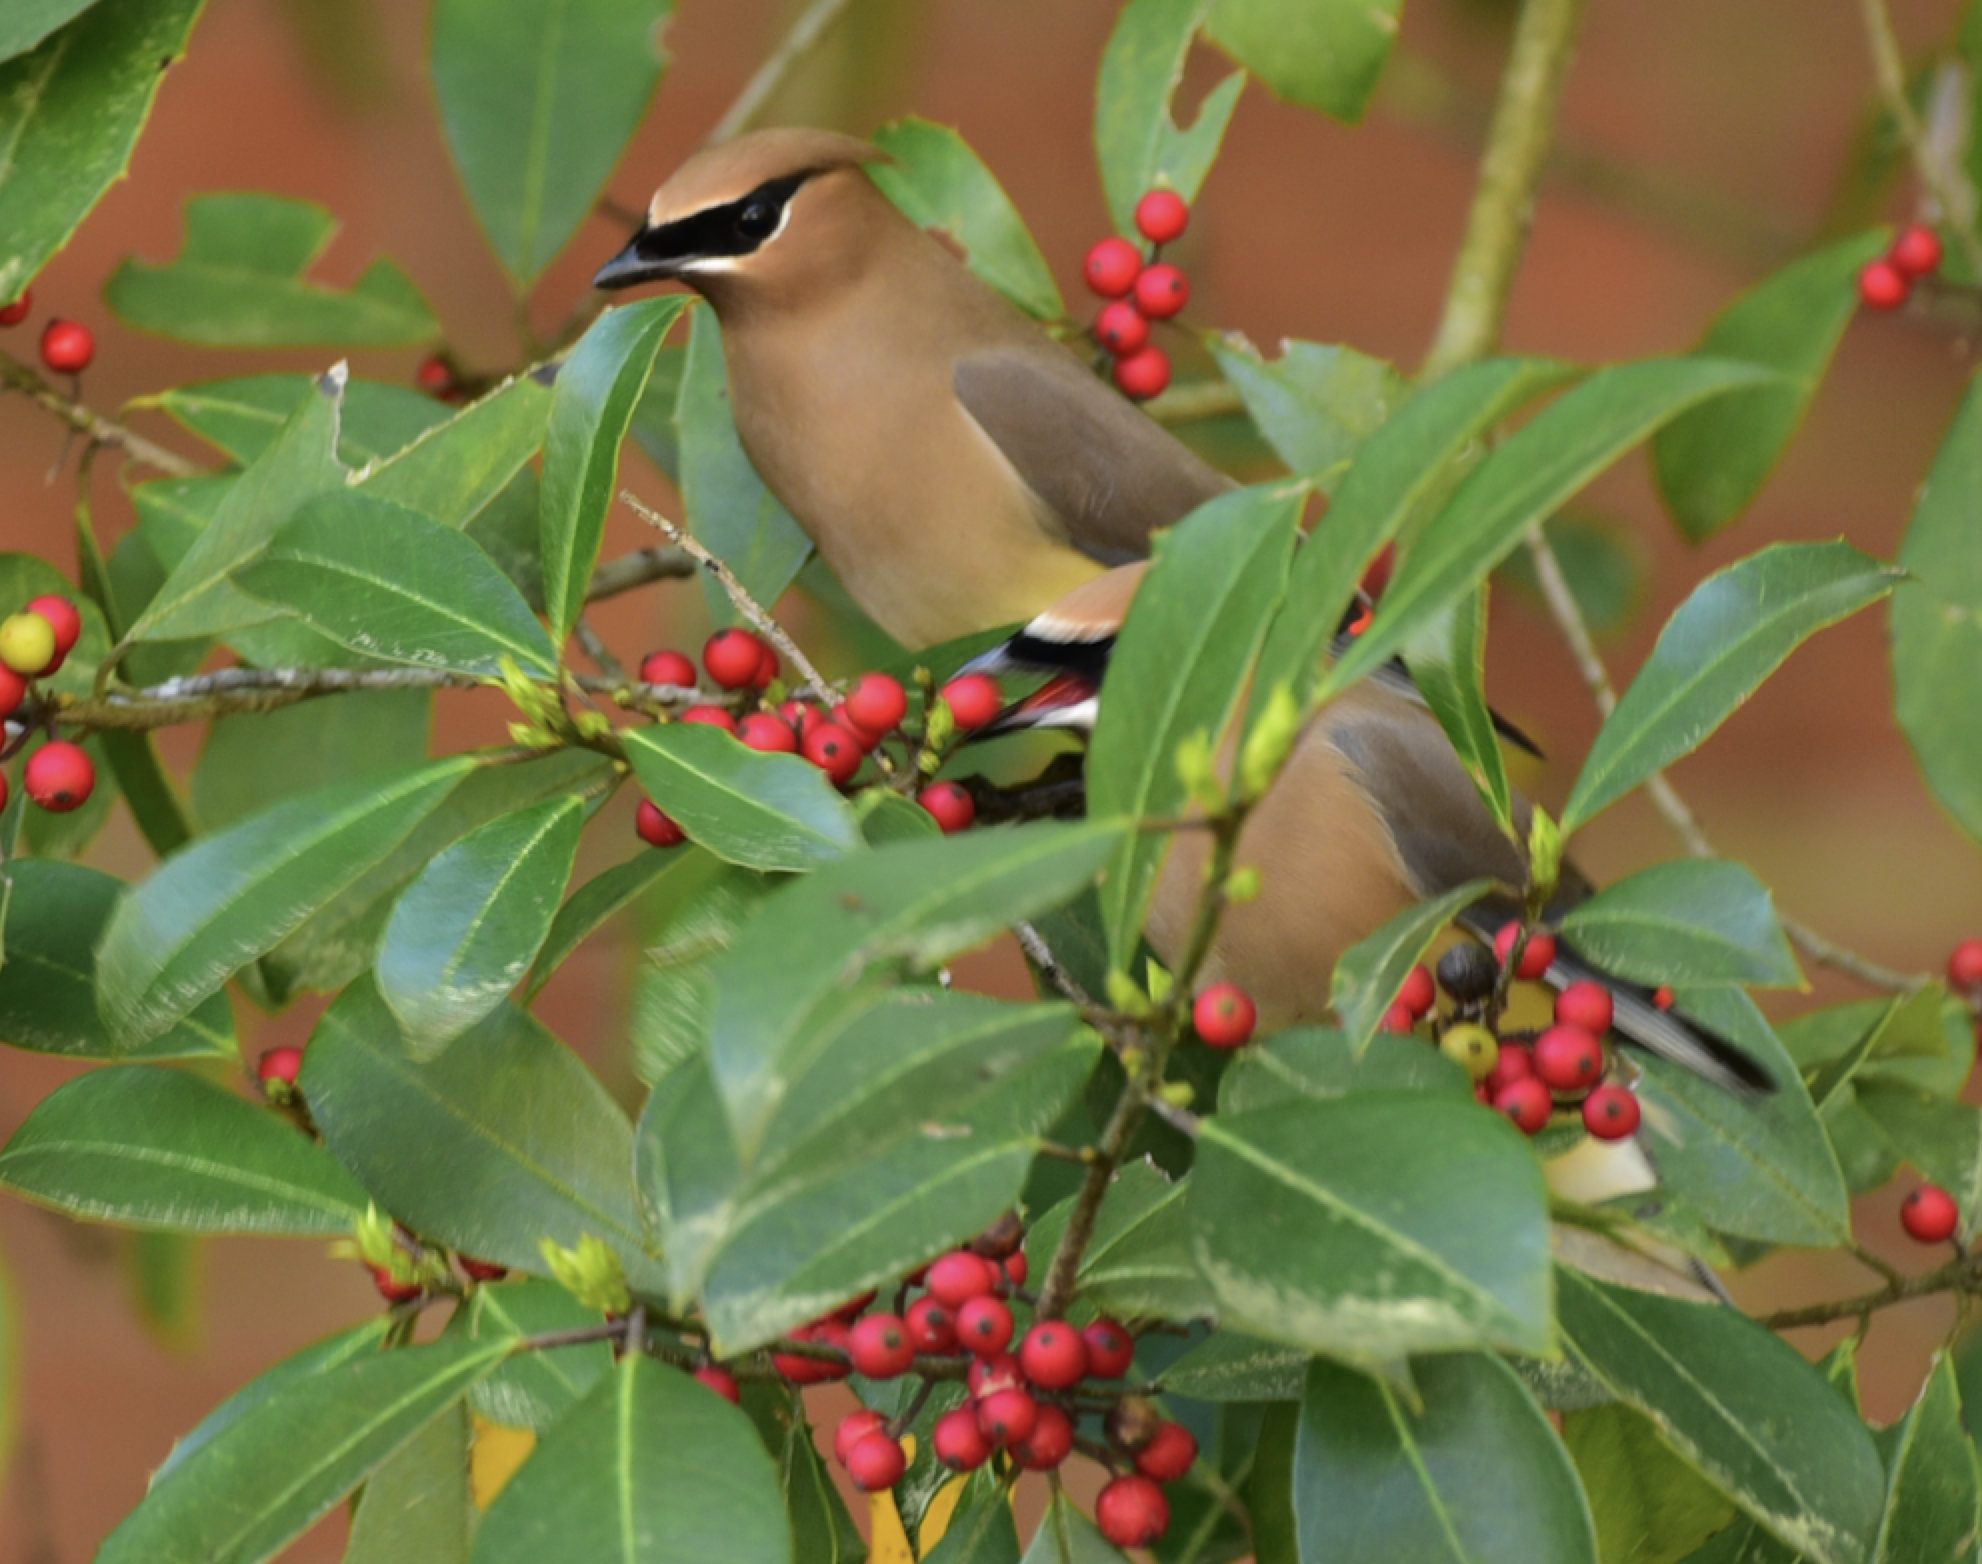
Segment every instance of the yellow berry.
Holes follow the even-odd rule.
[[[0,661],[17,674],[30,677],[38,675],[56,658],[56,636],[52,625],[38,613],[24,612],[12,616],[0,623]]]
[[[1494,1035],[1483,1026],[1469,1023],[1463,1023],[1446,1027],[1438,1042],[1442,1052],[1461,1066],[1473,1080],[1480,1080],[1491,1074],[1499,1060],[1499,1045]]]

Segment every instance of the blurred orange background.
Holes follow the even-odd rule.
[[[1856,7],[1843,0],[1666,0],[1658,5],[1593,4],[1562,117],[1566,153],[1547,185],[1507,326],[1507,347],[1588,361],[1685,351],[1724,302],[1821,234],[1868,109],[1871,77]],[[212,0],[122,183],[35,285],[38,309],[88,322],[100,339],[85,398],[103,411],[170,385],[275,369],[318,369],[326,355],[211,352],[135,335],[108,318],[99,289],[121,257],[176,252],[182,202],[194,192],[256,188],[320,201],[345,223],[320,275],[345,284],[382,252],[412,273],[470,365],[517,363],[510,298],[450,169],[423,70],[424,7],[407,0]],[[1265,348],[1287,337],[1346,343],[1412,369],[1429,341],[1470,194],[1476,130],[1490,101],[1514,7],[1503,0],[1411,0],[1387,83],[1362,127],[1341,127],[1248,89],[1179,257],[1194,279],[1192,322],[1242,331]],[[378,1305],[362,1272],[312,1244],[230,1241],[205,1246],[195,1325],[170,1345],[149,1336],[131,1300],[128,1241],[10,1201],[0,1204],[0,1240],[18,1349],[19,1434],[0,1507],[0,1564],[65,1564],[85,1558],[130,1507],[173,1439],[255,1372]],[[1775,886],[1780,906],[1881,963],[1937,969],[1957,936],[1982,931],[1982,863],[1925,794],[1891,718],[1883,614],[1873,611],[1815,639],[1675,777],[1719,847]],[[1089,140],[1093,77],[1116,0],[861,0],[773,104],[773,117],[865,128],[907,111],[958,126],[1006,184],[1077,310],[1079,257],[1106,226]],[[1646,570],[1640,611],[1605,651],[1622,682],[1697,576],[1774,540],[1840,537],[1890,555],[1972,364],[1960,338],[1901,316],[1854,325],[1799,441],[1749,517],[1706,547],[1689,549],[1660,515],[1640,456],[1599,482],[1584,506],[1624,528]],[[685,0],[668,37],[674,65],[609,194],[631,208],[705,135],[797,8],[774,0]],[[1536,608],[1503,592],[1494,613],[1489,682],[1496,702],[1555,757],[1520,780],[1558,804],[1598,723],[1563,645]],[[72,572],[72,478],[49,481],[62,430],[22,398],[0,396],[0,549],[37,551]],[[632,1100],[621,1027],[630,944],[597,940],[566,967],[543,1001],[544,1018]],[[1936,1298],[1882,1314],[1865,1354],[1867,1412],[1882,1422],[1904,1409],[1952,1307]],[[697,587],[671,582],[601,605],[593,620],[623,657],[701,633]],[[1676,853],[1678,846],[1640,795],[1608,813],[1579,840],[1579,855],[1600,879]],[[1850,1264],[1779,1255],[1733,1283],[1753,1308],[1859,1290],[1869,1279]],[[531,304],[540,331],[560,321],[625,229],[597,216],[543,281]],[[15,1052],[0,1061],[0,1133],[10,1131],[73,1067]],[[1860,1236],[1903,1267],[1926,1267],[1894,1221],[1901,1183],[1860,1203]],[[1946,39],[1958,0],[1895,0],[1895,21],[1910,48]],[[239,1004],[245,1052],[303,1038],[320,1005],[271,1020]],[[125,876],[144,872],[147,852],[121,809],[91,860]],[[132,521],[108,460],[98,463],[94,499],[106,543]],[[450,746],[491,736],[492,709],[446,706],[438,738]],[[410,383],[417,353],[359,353],[355,373]],[[1006,988],[1024,979],[1009,951],[967,963],[966,978]],[[297,1560],[336,1559],[343,1526],[334,1516],[291,1551]],[[144,431],[202,461],[213,455],[154,416],[135,415]],[[608,535],[607,556],[651,539],[622,511]],[[626,478],[664,503],[673,497],[636,452]],[[1852,984],[1812,970],[1816,999],[1856,997]],[[1186,99],[1223,68],[1210,55],[1193,63]],[[164,744],[176,768],[192,764],[190,734]],[[31,357],[31,327],[0,346]],[[1904,183],[1883,215],[1910,216]]]

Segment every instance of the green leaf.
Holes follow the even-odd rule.
[[[593,323],[558,371],[545,439],[542,499],[542,549],[545,598],[554,641],[561,645],[581,612],[615,493],[621,448],[632,416],[647,381],[661,339],[686,306],[685,296],[653,298],[606,311]]]
[[[1215,158],[1244,83],[1244,72],[1234,72],[1203,96],[1195,122],[1186,130],[1173,120],[1170,109],[1197,29],[1215,0],[1129,0],[1120,13],[1103,55],[1096,90],[1094,139],[1109,211],[1119,233],[1134,234],[1133,208],[1144,193],[1158,185],[1173,189],[1187,202],[1193,202]]]
[[[1976,1456],[1963,1425],[1960,1398],[1951,1357],[1944,1351],[1938,1355],[1915,1404],[1886,1439],[1887,1490],[1885,1512],[1869,1564],[1952,1564],[1973,1557],[1982,1518]]]
[[[1458,1064],[1415,1039],[1379,1035],[1359,1054],[1340,1031],[1316,1028],[1285,1030],[1238,1054],[1219,1083],[1218,1108],[1222,1113],[1240,1113],[1303,1098],[1330,1099],[1367,1091],[1471,1092],[1472,1081]]]
[[[1655,436],[1652,448],[1656,478],[1669,512],[1689,539],[1702,542],[1738,517],[1759,492],[1796,433],[1843,334],[1858,308],[1857,273],[1884,250],[1891,235],[1884,230],[1849,237],[1802,257],[1736,298],[1711,324],[1697,351],[1702,355],[1766,365],[1783,376],[1779,383],[1730,396],[1709,409],[1683,415]]]
[[[1014,206],[996,178],[957,131],[913,116],[881,126],[871,140],[889,159],[868,165],[867,172],[884,195],[917,225],[942,231],[963,248],[971,271],[1029,315],[1046,322],[1060,321],[1066,310],[1048,266]]]
[[[96,785],[89,800],[77,810],[61,813],[31,809],[22,829],[28,852],[42,858],[75,858],[86,852],[106,824],[115,798],[114,779],[106,775],[108,769],[100,738],[92,734],[82,740],[82,746],[95,767]],[[23,752],[24,766],[47,739],[31,737]]]
[[[511,1343],[454,1338],[357,1359],[281,1388],[155,1481],[144,1499],[109,1537],[96,1556],[99,1564],[253,1564],[273,1556],[462,1396],[511,1350]]]
[[[634,980],[631,1023],[634,1071],[642,1081],[653,1085],[688,1058],[705,1054],[716,995],[710,970],[773,886],[772,878],[727,864],[707,853],[694,850],[671,856],[678,866],[678,877],[665,901],[666,911],[644,938],[644,959]]]
[[[1404,654],[1411,677],[1436,717],[1484,803],[1503,832],[1518,843],[1512,798],[1499,736],[1483,687],[1488,613],[1488,586],[1483,582],[1444,611],[1428,620],[1408,644]]]
[[[351,477],[354,484],[372,498],[398,504],[451,527],[468,527],[505,494],[543,445],[552,401],[551,385],[554,370],[539,370],[512,378],[397,451]],[[533,505],[530,516],[533,548],[537,509]]]
[[[1370,1093],[1331,1101],[1304,1101],[1203,1121],[1187,1204],[1195,1258],[1222,1304],[1220,1319],[1249,1333],[1354,1363],[1373,1363],[1405,1353],[1497,1345],[1540,1355],[1550,1350],[1548,1241],[1544,1189],[1538,1165],[1516,1130],[1471,1103],[1430,1099],[1421,1094]]]
[[[364,1192],[332,1158],[285,1120],[199,1077],[170,1069],[132,1066],[99,1069],[72,1080],[41,1101],[0,1154],[0,1183],[17,1194],[80,1219],[188,1234],[333,1235],[347,1231],[364,1210]]]
[[[603,871],[573,893],[557,911],[532,966],[522,999],[528,1003],[586,939],[635,902],[686,861],[683,856],[650,850]]]
[[[1280,99],[1314,109],[1348,123],[1358,122],[1367,107],[1395,39],[1403,0],[1217,0],[1206,21],[1207,37],[1254,74]]]
[[[1292,1502],[1294,1454],[1298,1438],[1299,1406],[1280,1404],[1267,1406],[1261,1425],[1254,1468],[1245,1492],[1255,1550],[1255,1564],[1299,1564],[1298,1536]]]
[[[721,730],[701,724],[670,723],[633,729],[626,734],[626,750],[642,788],[699,845],[730,862],[761,870],[807,870],[838,859],[862,847],[861,832],[851,808],[818,768],[797,756],[757,752]]]
[[[0,173],[0,298],[16,300],[125,170],[168,67],[180,58],[205,0],[98,0],[84,14],[28,52],[0,63],[0,142],[9,152]],[[49,0],[9,0],[0,29],[31,31],[51,14]],[[70,0],[53,0],[57,8],[78,9]]]
[[[1771,893],[1745,866],[1728,861],[1691,859],[1658,864],[1624,878],[1571,909],[1560,926],[1581,953],[1606,971],[1647,984],[1803,987],[1805,983],[1775,914]]]
[[[0,1041],[17,1048],[73,1057],[108,1058],[114,1052],[97,1010],[95,947],[126,886],[95,869],[48,859],[16,859],[5,866],[13,887],[4,907],[4,964],[0,966]],[[134,1054],[146,1060],[181,1058],[235,1058],[238,1048],[233,1015],[226,996],[215,993]]]
[[[1607,1564],[1678,1564],[1737,1518],[1733,1504],[1660,1441],[1650,1421],[1628,1407],[1613,1403],[1567,1413],[1562,1422],[1563,1440],[1581,1478],[1594,1517],[1601,1559]]]
[[[545,1434],[534,1453],[498,1495],[479,1530],[472,1556],[476,1564],[539,1564],[549,1558],[614,1560],[632,1564],[787,1564],[793,1554],[777,1472],[746,1415],[687,1376],[642,1354],[629,1354],[564,1418]]]
[[[793,1388],[760,1384],[745,1387],[742,1405],[778,1469],[794,1546],[792,1564],[858,1564],[867,1559],[868,1549],[815,1445],[802,1400]],[[915,1428],[924,1460],[929,1460],[927,1447],[930,1426]],[[943,1398],[932,1396],[926,1408]]]
[[[578,1403],[612,1369],[613,1351],[608,1342],[596,1341],[516,1354],[475,1386],[468,1399],[476,1412],[496,1424],[542,1433]],[[478,1285],[465,1308],[466,1330],[476,1337],[520,1337],[594,1327],[601,1322],[558,1283],[535,1278],[511,1279],[498,1285]]]
[[[878,984],[901,971],[928,971],[1033,913],[1066,900],[1094,877],[1124,834],[1119,824],[1103,821],[1073,825],[1044,823],[885,846],[836,862],[774,892],[712,969],[717,995],[711,1021],[709,1060],[747,1162],[758,1153],[769,1121],[834,1024],[870,1004]]]
[[[679,484],[688,530],[713,553],[724,561],[756,602],[772,606],[793,581],[813,550],[810,540],[761,479],[744,450],[735,423],[719,329],[713,310],[701,309],[694,316],[674,417],[679,437]],[[704,593],[709,612],[718,624],[735,623],[736,611],[718,581],[704,577]]]
[[[371,1474],[357,1502],[343,1564],[403,1564],[412,1559],[424,1564],[465,1564],[476,1518],[469,1479],[470,1427],[465,1409],[457,1404],[445,1410]]]
[[[1270,362],[1240,333],[1208,335],[1206,342],[1224,377],[1239,392],[1247,410],[1274,451],[1293,472],[1314,478],[1325,489],[1333,487],[1335,477],[1404,398],[1404,386],[1391,364],[1346,347],[1301,341],[1283,341],[1279,358]]]
[[[1562,814],[1562,831],[1567,835],[1652,775],[1698,747],[1807,637],[1892,591],[1902,573],[1842,543],[1775,544],[1708,577],[1671,616],[1648,659],[1599,732]]]
[[[235,824],[276,801],[308,793],[328,784],[417,766],[426,754],[432,711],[432,692],[421,690],[361,690],[314,699],[261,713],[228,715],[214,720],[191,780],[191,798],[196,817],[207,830]]]
[[[1107,1192],[1077,1273],[1079,1296],[1098,1310],[1123,1316],[1180,1320],[1212,1314],[1217,1306],[1192,1260],[1185,1196],[1186,1182],[1174,1182],[1150,1162],[1126,1163]],[[1064,1201],[1033,1224],[1028,1235],[1028,1252],[1042,1264],[1057,1251],[1071,1207]]]
[[[7,14],[0,18],[0,61],[8,60],[33,48],[49,35],[89,7],[96,0],[15,0]]]
[[[327,210],[310,202],[258,193],[228,193],[192,197],[185,205],[185,241],[176,259],[162,266],[125,258],[104,288],[105,302],[126,326],[182,341],[217,347],[385,346],[425,342],[438,334],[440,324],[407,275],[389,259],[374,260],[349,290],[343,292],[303,279],[331,242],[339,224]]]
[[[1398,653],[1425,619],[1462,597],[1497,565],[1531,527],[1541,522],[1631,447],[1684,411],[1723,394],[1771,381],[1770,372],[1753,366],[1708,359],[1652,359],[1612,366],[1591,375],[1533,418],[1477,466],[1405,550],[1373,621],[1321,681],[1325,699]]]
[[[1617,1396],[1650,1419],[1662,1439],[1748,1515],[1817,1564],[1860,1564],[1879,1525],[1883,1484],[1878,1453],[1852,1409],[1794,1349],[1734,1309],[1603,1284],[1569,1268],[1557,1272],[1558,1317],[1570,1348]]]
[[[1982,561],[1975,547],[1974,518],[1982,512],[1982,377],[1974,378],[1924,484],[1899,552],[1899,562],[1910,574],[1894,594],[1891,624],[1895,714],[1934,797],[1972,841],[1982,844]]]
[[[460,532],[408,509],[371,498],[361,491],[333,491],[305,503],[259,553],[233,574],[241,590],[355,652],[384,661],[495,678],[505,657],[527,670],[550,676],[556,668],[556,653],[526,603],[479,547]]]
[[[1297,1401],[1302,1394],[1309,1358],[1306,1352],[1253,1338],[1229,1329],[1219,1329],[1160,1373],[1160,1385],[1166,1394],[1207,1401]]]
[[[124,1052],[166,1032],[248,963],[269,950],[381,860],[441,803],[476,763],[466,757],[436,762],[383,779],[366,777],[276,805],[225,831],[205,837],[167,861],[117,906],[98,949],[98,1002],[113,1048]]]
[[[482,230],[519,294],[527,291],[583,223],[648,107],[667,61],[662,35],[674,9],[673,0],[439,0],[431,21],[429,66],[450,151]]]
[[[377,967],[378,989],[399,1020],[415,1054],[431,1054],[498,1008],[535,960],[569,880],[587,810],[585,798],[569,794],[501,818],[475,830],[437,857],[400,897],[385,931]]]
[[[982,1470],[968,1478],[940,1542],[926,1554],[923,1564],[1021,1564],[1020,1544],[1009,1495],[1003,1482],[991,1472]]]
[[[1057,1483],[1051,1493],[1046,1510],[1020,1564],[1127,1564],[1126,1557],[1104,1538],[1092,1521],[1072,1504]]]
[[[1406,1559],[1471,1564],[1597,1564],[1596,1540],[1588,1507],[1566,1453],[1539,1407],[1506,1364],[1486,1353],[1468,1353],[1413,1360],[1412,1369],[1424,1406],[1414,1413],[1387,1384],[1322,1360],[1309,1366],[1291,1474],[1293,1505],[1301,1558],[1337,1564],[1389,1564]]]
[[[187,385],[135,400],[130,406],[157,408],[183,427],[219,448],[235,462],[247,466],[263,455],[314,388],[313,377],[297,374],[273,374]],[[362,467],[395,453],[451,416],[446,406],[409,387],[379,381],[353,380],[346,387],[337,456],[346,466]]]
[[[463,1252],[534,1275],[547,1271],[538,1243],[546,1237],[568,1247],[589,1231],[617,1251],[635,1288],[654,1287],[659,1274],[633,1203],[631,1125],[581,1061],[524,1011],[504,1006],[430,1061],[413,1058],[391,1012],[371,983],[361,982],[347,990],[321,1019],[305,1054],[302,1090],[330,1151],[358,1177],[380,1206],[422,1233]]]
[[[1957,1201],[1961,1219],[1958,1231],[1966,1244],[1982,1226],[1982,1111],[1967,1103],[1946,1100],[1900,1086],[1865,1079],[1854,1085],[1854,1102],[1878,1128],[1894,1154],[1912,1164],[1923,1176],[1947,1190]]]
[[[1339,959],[1331,982],[1331,1005],[1342,1022],[1342,1032],[1352,1053],[1360,1057],[1369,1045],[1386,1010],[1395,1001],[1405,979],[1432,943],[1459,913],[1484,896],[1492,886],[1488,880],[1473,880],[1432,901],[1412,906],[1346,952]]]
[[[1216,745],[1230,722],[1284,585],[1305,488],[1284,483],[1235,491],[1207,502],[1156,541],[1153,561],[1111,655],[1086,771],[1089,810],[1096,815],[1141,819],[1177,816],[1189,804],[1189,790],[1178,768],[1179,748],[1198,734]],[[1100,885],[1112,963],[1122,968],[1132,953],[1172,839],[1155,832],[1129,837]]]

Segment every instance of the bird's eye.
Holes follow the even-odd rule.
[[[771,236],[777,228],[780,214],[778,206],[770,201],[751,201],[742,207],[736,218],[737,231],[744,237],[753,241],[761,241]]]

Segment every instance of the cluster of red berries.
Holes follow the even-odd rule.
[[[1172,190],[1155,188],[1144,195],[1135,207],[1136,228],[1152,247],[1149,257],[1130,240],[1112,236],[1094,244],[1085,257],[1083,273],[1090,290],[1109,302],[1099,311],[1092,330],[1097,343],[1113,357],[1115,383],[1126,395],[1139,400],[1158,396],[1169,384],[1172,366],[1164,349],[1150,341],[1151,322],[1173,319],[1188,304],[1190,281],[1179,267],[1158,260],[1162,246],[1182,236],[1189,224],[1189,206]]]
[[[1868,308],[1880,311],[1896,310],[1906,303],[1917,280],[1933,274],[1940,266],[1943,252],[1940,238],[1930,226],[1914,224],[1902,229],[1884,256],[1867,264],[1858,275],[1858,288],[1861,301]]]
[[[782,670],[775,650],[758,635],[738,627],[717,631],[704,646],[701,666],[722,690],[759,699],[757,707],[738,715],[725,706],[703,701],[691,705],[675,720],[718,727],[759,752],[799,754],[842,787],[852,782],[868,757],[901,728],[909,713],[908,693],[896,678],[878,671],[862,674],[830,712],[800,697],[772,703],[769,695]],[[938,692],[959,732],[969,732],[988,724],[1003,707],[1002,693],[994,677],[974,673],[948,682]],[[923,789],[917,798],[946,834],[966,829],[976,818],[973,795],[955,782],[938,781]],[[641,682],[678,691],[698,689],[697,667],[686,654],[671,649],[648,654],[639,667]],[[642,800],[636,818],[636,831],[650,846],[669,847],[686,841],[686,832],[650,801]]]
[[[0,721],[12,716],[24,704],[31,681],[56,674],[79,639],[82,625],[78,609],[66,598],[48,595],[36,597],[21,611],[0,622]],[[67,812],[82,806],[92,793],[96,776],[88,753],[73,743],[55,740],[42,745],[27,761],[22,778],[31,801],[52,812]],[[0,809],[5,807],[8,786],[0,774]]]
[[[38,346],[43,364],[51,371],[74,375],[82,373],[93,360],[95,348],[94,335],[88,327],[76,322],[53,317],[45,326]],[[0,327],[11,327],[25,320],[32,310],[32,293],[25,290],[16,300],[0,309]]]

